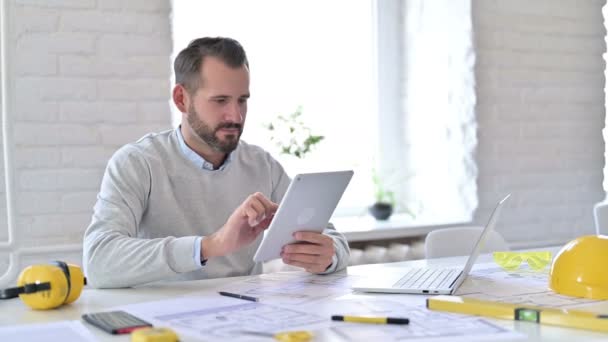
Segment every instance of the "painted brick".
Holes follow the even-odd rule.
[[[56,75],[58,72],[58,59],[56,55],[48,54],[21,54],[15,61],[15,70],[17,76],[45,76]]]
[[[482,48],[495,49],[511,51],[529,51],[556,52],[577,53],[583,51],[588,52],[603,53],[602,45],[597,43],[594,39],[583,39],[579,36],[556,34],[542,34],[526,32],[498,31],[492,31],[478,38],[478,46]]]
[[[100,33],[141,33],[170,34],[170,28],[169,17],[164,13],[155,14],[146,13],[118,12],[81,11],[73,11],[62,14],[60,23],[60,27],[62,31],[78,32],[82,31]]]
[[[168,36],[164,37],[155,35],[113,34],[106,34],[99,38],[98,46],[99,54],[102,56],[119,57],[130,56],[146,56],[150,55],[163,56],[168,56],[171,52],[171,48]]]
[[[530,52],[503,50],[480,50],[478,53],[478,65],[482,67],[490,63],[493,67],[506,68],[515,68],[542,69],[546,70],[557,69],[563,71],[596,71],[602,68],[604,63],[600,57],[598,60],[598,54],[588,55],[582,53],[558,54],[546,52]]]
[[[76,32],[83,31],[99,33],[100,32],[119,32],[121,33],[134,32],[136,28],[136,23],[130,13],[124,13],[120,12],[114,13],[103,12],[93,10],[89,11],[72,11],[63,13],[60,22],[60,29],[63,31]]]
[[[574,0],[562,0],[558,1],[544,0],[531,2],[524,0],[511,0],[507,2],[501,1],[474,1],[475,5],[482,11],[486,11],[498,13],[542,16],[546,18],[565,18],[569,19],[597,17],[598,12],[601,16],[601,11],[597,10],[601,7],[598,2],[593,3],[593,1],[582,2]]]
[[[118,126],[114,125],[104,125],[100,128],[101,138],[104,145],[115,146],[120,146],[127,143],[134,142],[146,134],[152,132],[160,132],[171,128],[169,123],[164,124],[160,123],[156,124],[148,124],[144,125],[140,124],[136,125],[122,125]]]
[[[20,192],[17,197],[17,210],[18,214],[26,215],[37,214],[49,214],[58,213],[60,209],[60,202],[62,195],[60,192],[46,192],[37,191],[33,192]]]
[[[137,119],[137,104],[129,102],[109,102],[63,102],[60,107],[59,119],[64,122],[89,123],[134,123]]]
[[[44,7],[57,8],[91,8],[95,7],[95,0],[13,0],[19,5],[24,5]]]
[[[119,58],[111,57],[81,56],[77,55],[65,55],[59,57],[59,68],[61,75],[70,76],[112,77],[122,78],[131,77],[155,77],[166,76],[169,69],[169,59],[165,56],[151,56],[123,57]]]
[[[87,145],[99,143],[100,139],[97,128],[89,125],[69,124],[46,124],[30,123],[26,124],[20,123],[14,124],[14,141],[16,145],[31,146],[74,145]]]
[[[19,83],[18,84],[17,88],[21,91],[15,95],[15,108],[16,106],[15,119],[22,121],[55,122],[58,118],[59,108],[59,104],[55,102],[44,101],[33,99],[31,94],[36,91]]]
[[[150,122],[169,123],[171,120],[171,112],[169,104],[170,99],[163,101],[150,101],[142,102],[137,104],[137,119],[144,122]]]
[[[592,72],[579,71],[545,70],[517,68],[509,68],[505,69],[489,70],[482,74],[477,76],[477,81],[487,85],[495,87],[499,86],[508,87],[529,87],[558,86],[562,87],[569,86],[588,86],[603,87],[605,80],[603,75]]]
[[[531,32],[536,34],[545,33],[551,33],[558,34],[563,33],[582,36],[602,36],[604,31],[601,26],[587,25],[581,25],[580,21],[568,18],[552,17],[548,17],[541,15],[533,15],[498,12],[490,10],[484,10],[483,15],[475,17],[477,29],[485,32],[495,30],[503,30],[507,29],[513,32]],[[486,4],[491,3],[488,1],[478,1],[475,6],[480,10]]]
[[[23,255],[20,259],[20,267],[17,269],[22,269],[30,265],[39,264],[45,264],[49,262],[49,260],[60,260],[77,265],[82,265],[82,248],[81,247],[72,251],[50,252],[52,253],[44,254]],[[66,239],[65,236],[58,236],[51,239],[40,238],[32,241],[32,245],[37,246],[47,246],[53,243],[61,244],[70,243],[71,245],[71,241]],[[80,234],[72,234],[73,239],[83,236]]]
[[[550,139],[555,143],[559,138],[561,141],[560,146],[564,145],[563,141],[572,141],[572,143],[578,143],[576,140],[582,136],[593,137],[600,137],[598,128],[591,123],[577,122],[568,122],[564,123],[558,122],[554,122],[546,123],[532,124],[521,124],[521,139],[529,139],[532,143],[536,139]]]
[[[60,207],[61,212],[66,213],[92,213],[94,205],[96,201],[97,191],[91,191],[89,192],[76,192],[63,195],[60,202]]]
[[[54,32],[52,33],[30,33],[22,35],[17,41],[17,54],[34,54],[42,52],[59,54],[68,53],[78,53],[90,54],[95,51],[95,35],[87,33],[69,32]]]
[[[61,166],[61,151],[55,147],[48,147],[23,147],[19,148],[18,153],[14,153],[15,164],[17,169],[36,168],[55,168]]]
[[[27,32],[52,32],[57,30],[59,21],[59,14],[56,10],[43,9],[32,7],[18,7],[14,9],[16,19],[19,18],[14,24],[14,29],[16,34],[20,35]]]
[[[170,95],[169,80],[167,79],[149,78],[151,79],[121,80],[99,80],[98,85],[99,99],[104,100],[131,100],[135,99],[142,100],[150,100],[157,101],[159,100],[168,99]]]
[[[101,168],[105,168],[109,159],[116,150],[113,148],[101,145],[93,145],[95,146],[71,147],[63,147],[61,150],[61,166],[64,167]]]
[[[170,10],[170,0],[134,0],[130,1],[110,0],[101,1],[99,5],[101,9],[118,10],[120,9],[132,11],[150,11],[154,12],[159,11],[164,12]]]
[[[604,99],[604,95],[601,89],[590,87],[575,87],[572,86],[568,87],[546,87],[531,89],[532,88],[522,89],[522,101],[525,103],[551,103],[584,104],[594,104],[601,103]]]
[[[58,100],[95,100],[97,96],[97,88],[96,81],[92,79],[62,78],[23,77],[17,79],[15,88],[18,94],[26,94],[35,100],[51,101]]]
[[[135,31],[139,33],[147,33],[167,35],[171,35],[171,27],[170,16],[165,12],[160,12],[151,14],[147,13],[143,14],[143,13],[132,14],[132,19],[137,23],[137,27]]]
[[[19,176],[18,185],[22,190],[39,191],[60,191],[64,190],[75,191],[97,191],[101,182],[101,178],[103,174],[103,170],[98,169],[73,169],[23,170]]]
[[[65,242],[70,241],[82,241],[83,232],[90,222],[91,218],[90,214],[77,213],[71,214],[65,213],[56,215],[40,215],[32,216],[31,222],[25,226],[25,232],[32,241],[39,239],[50,240],[48,244]]]
[[[101,10],[105,12],[110,11],[118,11],[123,9],[123,7],[124,1],[120,0],[104,0],[99,2],[98,7]]]

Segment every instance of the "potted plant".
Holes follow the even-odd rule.
[[[394,192],[386,189],[378,174],[374,170],[372,175],[375,192],[375,203],[369,207],[369,212],[375,219],[380,220],[386,220],[392,215],[396,201]]]
[[[274,142],[279,149],[279,153],[292,156],[301,159],[311,151],[313,147],[324,139],[324,136],[312,134],[310,128],[306,126],[301,118],[302,112],[301,105],[293,113],[286,115],[278,115],[272,122],[264,125],[270,132],[270,140]]]

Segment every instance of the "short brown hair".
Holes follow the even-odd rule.
[[[245,65],[248,69],[249,65],[245,51],[240,43],[232,38],[218,37],[206,37],[196,39],[190,42],[189,45],[178,54],[174,62],[174,68],[176,84],[181,84],[190,92],[196,91],[200,85],[200,79],[199,75],[201,66],[204,58],[210,56],[218,58],[229,66],[236,68]]]

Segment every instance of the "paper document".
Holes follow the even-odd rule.
[[[517,271],[507,271],[493,263],[486,263],[476,265],[472,272],[459,289],[456,294],[480,299],[518,304],[523,304],[559,308],[572,308],[585,306],[601,302],[602,301],[560,295],[549,289],[549,279],[548,268],[542,271],[536,271],[529,269],[528,265],[522,265]]]
[[[43,324],[28,324],[4,327],[0,327],[0,341],[13,341],[36,342],[63,341],[61,342],[96,341],[94,337],[80,321],[63,321]]]
[[[261,301],[278,305],[304,305],[337,297],[351,293],[351,287],[352,283],[357,277],[341,272],[329,275],[314,275],[302,272],[285,272],[281,273],[263,274],[243,280],[233,282],[222,287],[222,290],[260,298]]]
[[[290,330],[314,329],[326,326],[328,318],[295,309],[278,307],[266,304],[210,294],[204,297],[183,297],[176,299],[129,305],[120,308],[157,326],[167,326],[177,330],[179,334],[183,334],[206,340],[224,340],[241,336],[246,336],[243,331],[256,331],[274,333]]]
[[[427,310],[425,304],[425,296],[415,295],[387,295],[378,297],[377,295],[348,295],[333,301],[333,306],[319,308],[318,313],[324,313],[331,312],[340,314],[361,315],[369,315],[379,317],[404,317],[410,320],[409,325],[377,325],[350,323],[338,323],[332,324],[332,330],[347,341],[393,341],[412,340],[429,342],[434,341],[450,341],[509,340],[524,338],[522,334],[509,330],[478,317],[465,316]]]
[[[375,326],[347,323],[340,327],[331,328],[346,341],[398,341],[411,340],[429,342],[436,341],[449,342],[492,341],[524,339],[523,335],[503,329],[482,319],[470,319],[465,321],[457,320],[447,319],[441,322],[445,324],[438,327],[422,326],[415,326],[403,327],[392,325],[387,325],[380,328]],[[435,320],[430,323],[439,323]]]
[[[184,297],[169,300],[129,305],[120,308],[159,326],[171,327],[179,333],[207,341],[234,340],[256,340],[260,338],[246,333],[253,331],[272,333],[299,330],[311,331],[322,340],[343,341],[367,341],[371,340],[394,341],[415,338],[419,341],[473,341],[479,339],[517,339],[524,335],[510,331],[481,318],[431,311],[425,308],[425,296],[351,294],[349,279],[343,274],[320,276],[296,272],[292,273],[261,275],[222,286],[221,290],[256,297],[261,296],[259,303],[221,296],[215,292],[203,291]],[[331,321],[331,315],[405,316],[410,319],[410,325],[398,326],[340,322]]]

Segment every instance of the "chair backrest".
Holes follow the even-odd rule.
[[[599,236],[601,234],[608,235],[608,200],[603,201],[598,203],[594,206],[594,217],[596,232]]]
[[[454,256],[465,256],[470,254],[484,227],[451,227],[432,231],[427,236],[425,240],[425,248],[426,258],[434,258]],[[509,250],[508,244],[500,234],[493,230],[489,234],[481,252],[484,253]]]

